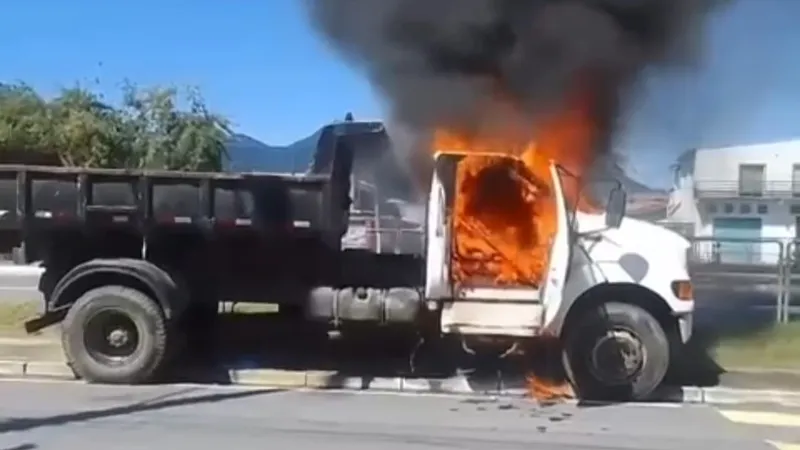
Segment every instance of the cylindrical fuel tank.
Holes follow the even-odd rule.
[[[344,287],[346,288],[319,287],[312,290],[309,294],[307,306],[307,314],[311,320],[320,320],[338,322],[368,322],[384,324],[413,323],[416,319],[421,307],[422,297],[419,291],[413,288],[401,287],[385,289]]]

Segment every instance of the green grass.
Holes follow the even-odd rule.
[[[38,313],[41,306],[40,302],[0,302],[0,335],[21,335],[25,334],[24,326],[24,322],[29,319],[35,317]]]
[[[722,339],[714,346],[714,359],[724,368],[767,368],[800,369],[800,322],[791,323],[778,325],[770,329],[746,336]]]

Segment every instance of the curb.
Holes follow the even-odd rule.
[[[319,371],[292,371],[272,369],[228,369],[227,374],[230,384],[248,386],[263,386],[288,389],[302,389],[367,390],[379,392],[394,392],[522,397],[527,394],[524,388],[504,388],[501,383],[488,383],[483,387],[476,387],[466,377],[460,376],[444,379],[407,378],[403,377],[374,377],[340,376],[333,372]],[[719,405],[765,403],[789,406],[800,406],[800,391],[748,389],[720,387],[665,387],[653,396],[652,402]],[[77,380],[71,369],[63,362],[11,360],[0,360],[0,377],[9,378],[51,379],[58,380]]]

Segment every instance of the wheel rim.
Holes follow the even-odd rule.
[[[627,329],[612,329],[596,340],[589,354],[589,366],[595,378],[608,385],[616,385],[627,384],[638,376],[645,364],[647,356],[645,348],[637,334]]]
[[[114,309],[105,309],[96,312],[87,320],[84,330],[84,344],[90,356],[97,361],[107,365],[120,365],[135,354],[139,346],[140,338],[137,326],[127,313]]]

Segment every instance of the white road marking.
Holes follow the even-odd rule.
[[[793,429],[800,428],[800,414],[796,414],[768,411],[719,410],[721,415],[732,422],[738,424],[758,426],[789,428]],[[780,441],[766,439],[765,442],[778,450],[800,450],[800,443]]]
[[[800,414],[792,414],[775,412],[761,411],[748,411],[724,410],[719,412],[729,420],[736,423],[751,425],[786,427],[800,427]]]
[[[766,442],[770,445],[774,447],[778,450],[800,450],[800,444],[783,442],[767,440]]]

